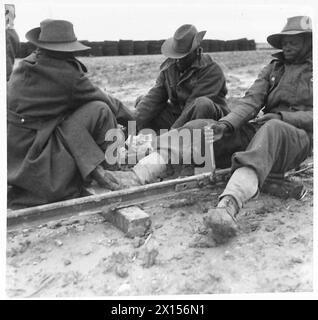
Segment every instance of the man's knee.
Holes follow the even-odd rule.
[[[116,117],[115,116],[112,111],[111,109],[105,102],[101,101],[93,101],[83,105],[81,108],[83,111],[83,113],[88,114],[89,116],[105,118],[111,119]]]
[[[272,129],[280,129],[285,123],[281,120],[275,119],[271,119],[266,122],[265,121],[264,127]]]
[[[295,127],[281,120],[276,119],[272,119],[270,120],[269,120],[261,127],[259,131],[263,132],[263,134],[273,136],[277,138],[286,136],[290,137],[290,135],[298,129]],[[305,135],[305,130],[304,133]]]
[[[203,96],[195,99],[195,101],[194,105],[201,110],[214,110],[215,108],[215,106],[211,99],[208,98],[204,96]]]
[[[195,99],[194,104],[194,110],[193,110],[195,119],[196,118],[209,118],[216,119],[220,118],[220,113],[217,107],[212,100],[206,97],[202,96]]]
[[[69,121],[81,124],[86,127],[90,131],[94,131],[97,127],[101,128],[105,126],[109,128],[110,127],[117,127],[117,123],[116,118],[111,109],[105,102],[101,101],[92,101],[83,105],[79,108],[69,117]]]

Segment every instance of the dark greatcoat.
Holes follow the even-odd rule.
[[[80,195],[83,182],[87,178],[94,167],[104,160],[104,153],[94,141],[89,131],[80,124],[73,126],[71,130],[65,131],[62,123],[71,116],[73,112],[85,104],[95,101],[100,101],[107,104],[112,124],[117,124],[116,120],[125,127],[128,120],[133,120],[132,114],[120,101],[102,91],[91,83],[89,79],[85,76],[86,68],[82,63],[71,55],[65,56],[41,50],[37,50],[19,63],[18,67],[14,70],[8,83],[7,94],[7,107],[8,125],[7,130],[8,164],[8,184],[13,186],[14,194],[12,202],[9,195],[9,206],[16,207],[37,205],[72,198]],[[75,153],[71,150],[80,150]]]

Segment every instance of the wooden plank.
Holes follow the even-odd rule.
[[[176,193],[195,188],[200,188],[206,185],[223,181],[229,177],[230,169],[217,170],[213,176],[209,173],[159,182],[117,191],[108,192],[103,194],[83,197],[24,209],[8,211],[7,216],[7,231],[29,227],[45,223],[54,220],[65,219],[74,216],[78,216],[94,214],[100,214],[107,215],[116,209],[138,204],[172,195]]]

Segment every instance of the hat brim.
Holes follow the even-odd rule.
[[[283,36],[288,35],[307,34],[312,34],[312,31],[294,31],[290,30],[292,31],[285,31],[280,33],[274,34],[271,35],[267,37],[267,42],[272,46],[275,48],[280,49],[282,49],[281,41]]]
[[[162,45],[161,50],[162,54],[169,58],[176,59],[180,59],[186,56],[197,48],[198,48],[206,32],[207,31],[199,31],[195,36],[193,40],[192,45],[189,51],[182,53],[177,52],[173,49],[174,39],[175,38],[168,38]]]
[[[37,28],[31,29],[31,30],[27,32],[25,36],[28,41],[29,41],[37,47],[53,51],[67,52],[71,52],[84,51],[91,49],[90,47],[84,45],[77,41],[71,42],[60,43],[48,42],[39,41],[38,39],[41,31],[41,28]]]

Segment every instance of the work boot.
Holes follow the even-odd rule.
[[[213,208],[208,211],[208,215],[203,218],[203,221],[206,227],[212,231],[212,236],[217,244],[221,244],[226,242],[229,238],[234,237],[237,233],[239,228],[237,222],[236,217],[239,211],[239,206],[237,202],[234,197],[228,195],[223,197],[216,208]]]

